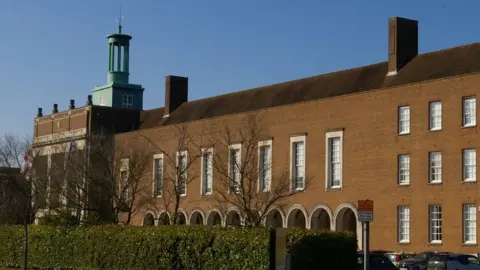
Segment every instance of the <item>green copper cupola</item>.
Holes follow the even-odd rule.
[[[98,86],[93,89],[93,104],[96,105],[120,108],[136,109],[141,110],[143,107],[143,86],[136,84],[129,83],[130,43],[132,36],[122,33],[122,26],[119,22],[118,29],[118,33],[114,33],[107,36],[108,42],[108,67],[107,84],[102,86]]]
[[[133,38],[129,35],[123,34],[121,33],[122,27],[120,24],[118,33],[110,34],[112,35],[107,36],[109,45],[108,72],[108,83],[118,82],[121,83],[128,84],[129,80],[129,58],[130,40]]]

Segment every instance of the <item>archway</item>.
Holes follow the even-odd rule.
[[[143,226],[154,226],[155,222],[155,219],[152,213],[149,212],[145,214],[143,221]]]
[[[209,213],[207,220],[207,225],[213,225],[215,226],[220,225],[221,227],[222,223],[222,219],[221,216],[218,212],[214,210]]]
[[[287,227],[290,228],[294,227],[297,228],[306,228],[307,213],[306,212],[302,206],[296,205],[290,208],[287,219]]]
[[[190,220],[190,225],[203,225],[204,223],[204,217],[203,213],[202,213],[198,211],[194,211],[191,215]]]
[[[158,222],[158,226],[165,225],[169,225],[170,223],[170,218],[168,213],[166,212],[162,212],[159,216]]]
[[[356,234],[357,228],[357,222],[355,214],[350,208],[345,207],[339,211],[337,215],[336,226],[336,230],[339,231],[348,231],[355,232]]]
[[[236,210],[232,210],[227,214],[226,221],[226,225],[229,226],[240,226],[241,224],[241,219],[240,215]]]
[[[331,230],[331,212],[329,208],[325,206],[319,206],[313,209],[310,219],[310,228],[316,230]]]
[[[282,228],[284,223],[283,216],[279,210],[277,209],[273,209],[269,211],[265,218],[265,226],[269,227],[278,228]]]
[[[358,216],[357,218],[358,213],[356,208],[354,204],[348,203],[342,203],[337,209],[335,213],[335,231],[348,231],[352,232],[356,234],[358,243],[360,247],[363,245],[362,241],[362,227],[358,220]]]
[[[182,211],[178,211],[175,224],[180,225],[186,225],[187,223],[187,218],[186,213],[185,213]]]

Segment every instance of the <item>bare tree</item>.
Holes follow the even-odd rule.
[[[1,210],[4,211],[6,207],[12,207],[16,209],[20,209],[23,215],[22,222],[24,226],[24,258],[23,267],[27,270],[28,260],[28,224],[32,223],[37,211],[41,208],[45,207],[47,190],[47,184],[50,177],[50,173],[47,169],[46,159],[42,157],[38,151],[32,148],[32,143],[30,139],[22,139],[11,134],[5,134],[0,140],[0,167],[8,168],[10,170],[17,170],[13,177],[6,177],[0,178],[0,184],[9,188],[3,191],[16,193],[14,197],[10,196],[9,204],[3,205]]]
[[[143,205],[142,200],[151,189],[151,182],[142,180],[149,169],[149,158],[146,145],[142,144],[143,140],[135,138],[128,142],[119,142],[115,140],[113,135],[102,131],[91,135],[88,139],[85,147],[81,151],[70,145],[66,146],[67,157],[65,161],[64,180],[60,195],[68,209],[75,209],[77,216],[81,214],[85,218],[81,221],[86,221],[92,216],[116,223],[122,222],[129,225],[133,216]]]
[[[153,140],[143,133],[138,133],[143,137],[148,140],[153,147],[164,157],[155,161],[160,163],[154,166],[162,171],[153,172],[155,175],[155,187],[153,196],[150,196],[150,206],[156,210],[166,210],[170,215],[170,220],[163,216],[161,221],[164,224],[181,224],[186,221],[181,219],[182,215],[179,211],[183,196],[186,196],[187,186],[194,180],[199,179],[200,175],[194,170],[190,170],[195,163],[202,157],[201,148],[203,137],[203,127],[198,134],[193,133],[187,124],[171,125],[169,129],[172,138],[167,139]]]
[[[218,204],[219,208],[225,211],[233,206],[239,209],[245,217],[245,226],[260,226],[269,210],[274,206],[281,206],[284,202],[284,198],[294,195],[296,191],[292,186],[294,182],[290,174],[288,157],[281,166],[272,167],[272,148],[271,139],[268,135],[268,131],[264,129],[263,120],[259,113],[251,113],[246,115],[238,125],[234,126],[230,123],[213,128],[209,133],[210,140],[215,149],[215,154],[213,160],[213,173],[215,177],[214,197]],[[305,179],[300,179],[303,186],[300,190],[305,190],[310,182]],[[271,144],[261,144],[269,140]],[[276,160],[277,164],[282,164],[281,160]]]

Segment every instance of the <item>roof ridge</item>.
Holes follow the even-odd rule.
[[[457,46],[446,48],[434,51],[431,51],[416,55],[420,57],[433,55],[442,53],[453,50],[460,49],[467,47],[471,47],[477,45],[479,45],[480,47],[480,41],[476,42],[474,42]]]
[[[217,98],[220,98],[253,91],[259,91],[264,90],[270,88],[274,88],[279,86],[291,84],[306,80],[334,74],[338,74],[357,70],[384,64],[387,62],[385,61],[379,62],[372,64],[364,65],[351,68],[334,71],[329,72],[301,78],[297,79],[280,82],[277,83],[264,85],[256,87],[222,94],[214,96],[206,97],[189,101],[184,103],[190,103],[201,102]]]

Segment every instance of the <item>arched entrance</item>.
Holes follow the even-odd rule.
[[[327,206],[320,206],[313,209],[310,219],[310,228],[316,230],[331,230],[331,213]]]
[[[226,223],[227,226],[240,226],[241,224],[241,219],[240,215],[237,211],[233,210],[227,214]]]
[[[299,206],[293,206],[289,212],[287,220],[287,227],[290,228],[294,228],[292,227],[299,228],[306,228],[306,219],[307,221],[306,211],[303,210],[303,207]]]
[[[191,216],[190,219],[190,225],[203,225],[204,223],[204,221],[203,214],[198,211],[194,211]]]
[[[265,226],[269,227],[278,228],[282,228],[283,226],[283,217],[279,210],[277,209],[271,209],[266,216],[265,225]]]
[[[187,224],[186,220],[187,220],[186,214],[183,211],[179,211],[177,214],[176,220],[175,224],[180,225],[185,225]]]
[[[357,213],[358,213],[356,208],[354,204],[348,203],[344,203],[339,206],[336,211],[335,216],[335,231],[349,231],[355,233],[357,236],[358,243],[361,248],[362,244],[362,225],[358,222]]]
[[[170,223],[170,218],[167,212],[164,212],[160,214],[158,221],[158,226],[165,225],[169,225]]]
[[[336,230],[339,231],[348,231],[355,232],[356,234],[357,228],[357,222],[355,214],[350,208],[345,207],[339,211],[337,215],[336,226]]]
[[[154,226],[155,220],[155,219],[152,213],[148,212],[144,217],[143,222],[143,226]]]
[[[216,211],[213,211],[209,213],[207,220],[207,225],[212,225],[217,226],[217,225],[221,226],[222,224],[222,219],[220,213]]]

